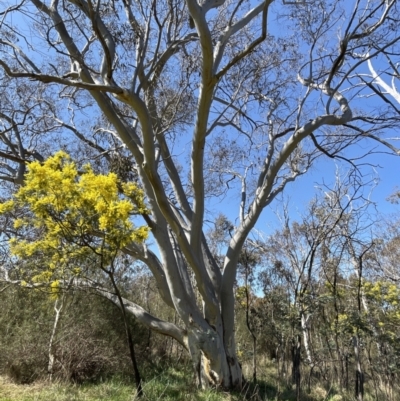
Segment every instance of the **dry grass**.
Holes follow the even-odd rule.
[[[17,385],[13,383],[5,377],[0,377],[0,401],[93,401],[98,400],[121,401],[133,400],[132,391],[132,387],[118,383],[114,383],[110,382],[106,384],[93,385],[89,386],[81,386],[69,384],[55,383],[50,383],[45,381],[37,382],[27,385]]]
[[[59,383],[37,382],[31,385],[16,385],[4,377],[0,377],[0,401],[97,401],[101,400],[114,401],[138,401],[135,397],[135,386],[116,380],[110,380],[106,382],[97,384],[76,385]],[[205,391],[199,391],[193,388],[190,382],[190,374],[188,378],[183,374],[174,370],[168,369],[165,373],[159,374],[144,384],[144,397],[139,400],[144,401],[235,401],[244,400],[240,394],[233,395],[226,393],[213,390]]]
[[[200,391],[193,387],[192,375],[189,368],[159,367],[147,372],[146,377],[147,381],[143,384],[144,396],[140,401],[242,401],[246,400],[253,401],[295,401],[295,394],[291,385],[288,385],[287,380],[277,375],[275,363],[266,359],[260,359],[258,369],[258,382],[256,386],[250,383],[245,388],[241,394],[232,394],[214,390]],[[5,377],[0,377],[0,401],[97,401],[101,400],[112,401],[138,401],[135,397],[135,389],[134,385],[121,380],[113,379],[97,384],[87,384],[79,385],[67,384],[60,382],[50,383],[46,381],[39,381],[29,385],[17,385]],[[340,392],[325,388],[319,382],[314,382],[309,393],[304,391],[301,401],[354,401],[353,394],[340,394]],[[247,364],[243,364],[244,371],[248,373],[247,377],[251,376],[251,369]],[[364,400],[372,401],[377,398],[367,393]],[[393,401],[399,398],[384,398]]]
[[[21,399],[34,396],[41,393],[43,389],[49,386],[49,384],[44,382],[35,382],[34,384],[26,385],[19,385],[15,384],[5,376],[0,376],[0,401],[10,400]]]

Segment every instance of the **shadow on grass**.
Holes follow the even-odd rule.
[[[283,384],[277,385],[273,385],[272,383],[265,380],[258,380],[256,384],[252,382],[247,382],[243,391],[242,392],[243,400],[266,401],[296,401],[296,394],[295,390],[292,386]],[[320,401],[321,399],[319,394],[316,398],[316,394],[308,393],[305,388],[301,393],[300,398],[301,401]],[[326,399],[324,394],[322,399]]]

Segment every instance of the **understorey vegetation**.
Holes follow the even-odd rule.
[[[400,320],[400,292],[397,267],[400,221],[379,219],[371,235],[371,203],[363,194],[364,187],[355,183],[348,176],[337,180],[333,189],[326,188],[309,203],[307,211],[297,220],[293,222],[283,213],[282,227],[263,240],[247,241],[239,260],[239,274],[234,290],[235,296],[237,352],[244,378],[243,389],[233,394],[238,400],[242,397],[283,400],[353,400],[355,394],[359,399],[372,400],[379,399],[396,400],[399,394],[400,360],[399,334]],[[58,262],[70,287],[64,288],[60,280],[43,285],[43,277],[22,283],[15,277],[2,287],[2,308],[0,312],[1,355],[0,364],[1,388],[16,395],[31,387],[12,387],[11,383],[34,386],[38,396],[54,391],[75,392],[78,400],[81,395],[78,388],[97,394],[114,388],[114,397],[124,397],[135,378],[126,335],[124,316],[115,294],[115,288],[104,271],[96,272],[101,286],[88,286],[82,270],[85,266],[82,261],[80,271]],[[194,391],[190,354],[175,339],[158,334],[137,322],[131,315],[127,314],[137,365],[141,375],[141,394],[146,397],[175,398],[175,393],[186,397],[224,400],[224,392]],[[146,306],[147,310],[163,319],[179,324],[180,317],[164,304],[159,294],[156,282],[142,263],[123,261],[115,271],[115,283],[122,298]],[[213,231],[208,233],[214,240],[216,256],[229,239],[232,222],[220,214]],[[17,274],[37,273],[28,258]],[[46,238],[45,232],[36,233],[37,242],[29,243],[49,247],[40,238]],[[29,174],[23,194],[31,188]],[[57,274],[57,269],[50,267],[51,275]],[[16,198],[21,203],[22,195],[17,193]],[[8,202],[6,215],[11,213]],[[17,250],[26,246],[22,242]]]

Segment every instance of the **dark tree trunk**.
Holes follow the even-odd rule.
[[[293,338],[292,350],[292,383],[295,384],[296,392],[296,401],[300,401],[300,382],[301,376],[300,372],[301,354],[301,338],[299,334],[297,337],[297,342],[295,338],[294,340]]]
[[[130,329],[125,307],[121,294],[117,285],[115,281],[113,273],[108,272],[111,281],[119,301],[124,323],[127,341],[130,354],[130,357],[134,374],[137,396],[139,397],[143,396],[142,382],[140,373],[138,367],[134,348],[134,344],[132,334]]]
[[[353,342],[354,350],[356,361],[356,367],[355,388],[355,397],[357,401],[363,401],[364,389],[364,374],[362,370],[360,357],[359,350],[359,338],[356,336],[353,337]]]

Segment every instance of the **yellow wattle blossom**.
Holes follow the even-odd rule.
[[[53,299],[57,299],[60,292],[60,282],[59,280],[55,280],[50,283],[51,298]]]
[[[14,207],[14,202],[12,200],[1,203],[0,204],[0,214],[7,213],[5,212],[10,212]]]
[[[120,184],[116,175],[112,173],[106,175],[95,174],[89,165],[84,166],[83,172],[79,172],[71,157],[64,152],[59,152],[43,163],[35,162],[29,163],[24,186],[15,194],[14,199],[0,204],[0,213],[7,213],[16,210],[25,210],[24,216],[14,220],[14,228],[36,234],[25,240],[12,238],[9,244],[14,255],[22,259],[36,258],[46,265],[30,276],[32,280],[38,282],[48,282],[53,290],[57,287],[59,278],[64,278],[67,273],[77,275],[81,273],[81,268],[77,266],[78,262],[99,264],[104,267],[112,261],[120,250],[133,241],[142,242],[146,240],[149,231],[147,226],[135,227],[131,219],[133,215],[148,213],[144,200],[144,192],[134,183]]]

